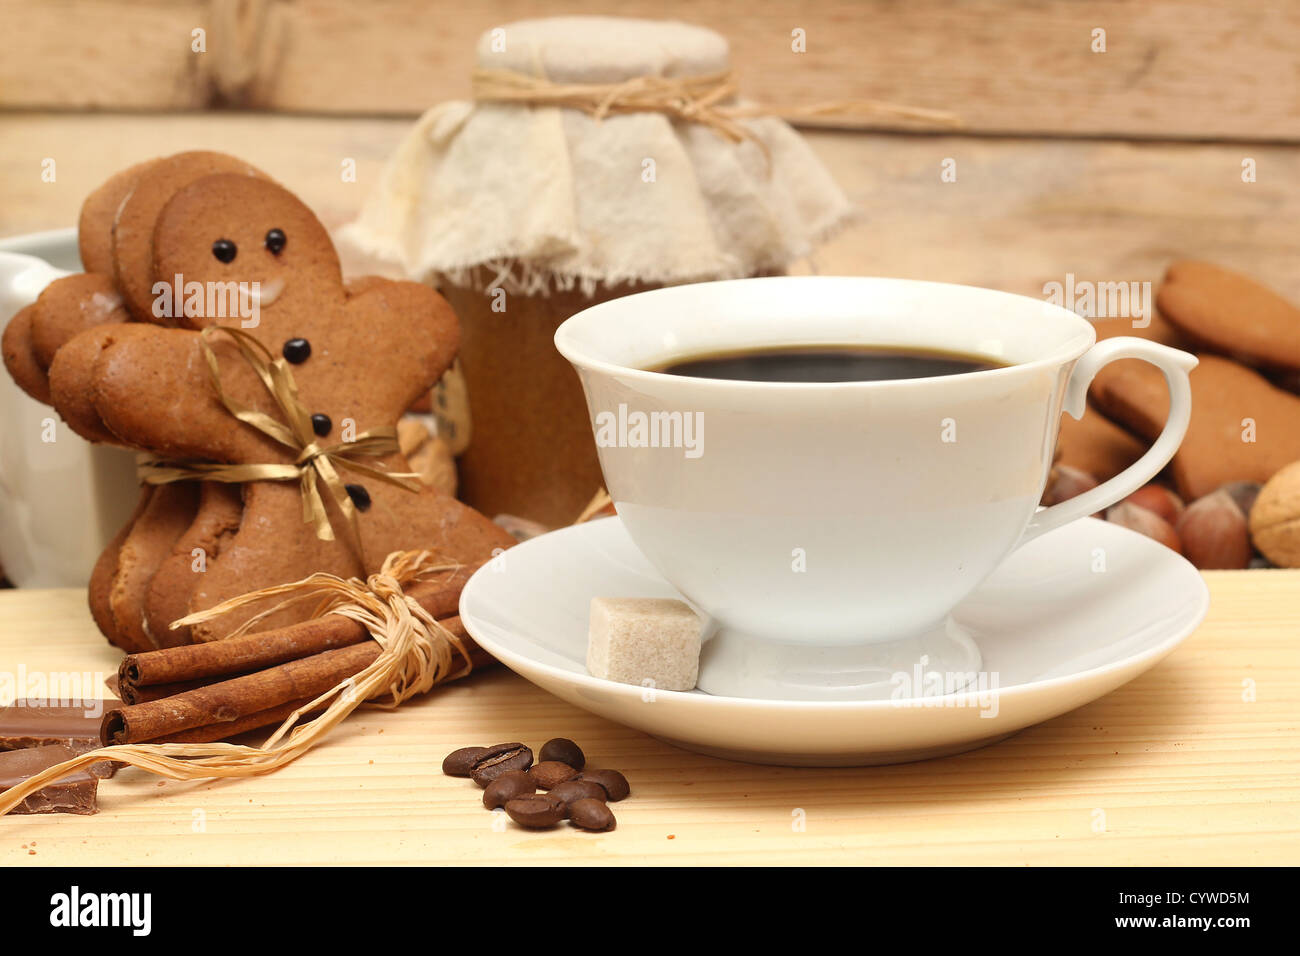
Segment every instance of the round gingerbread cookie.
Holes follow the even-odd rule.
[[[1251,365],[1271,369],[1300,370],[1300,308],[1272,290],[1244,275],[1209,263],[1189,260],[1171,263],[1157,294],[1157,307],[1176,326],[1198,344]]]
[[[140,176],[157,161],[152,160],[130,167],[115,174],[88,196],[82,206],[78,226],[78,248],[84,271],[113,275],[113,229],[118,209],[134,188]]]

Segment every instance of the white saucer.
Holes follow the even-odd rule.
[[[574,705],[694,751],[748,762],[812,766],[842,766],[894,763],[948,755],[979,747],[1095,700],[1151,668],[1193,632],[1208,611],[1208,591],[1200,574],[1180,556],[1142,535],[1099,520],[1081,518],[1018,549],[952,616],[975,638],[983,658],[980,688],[916,700],[900,685],[900,699],[856,701],[779,701],[647,689],[591,677],[585,667],[589,603],[593,596],[679,596],[638,551],[616,516],[564,529],[522,543],[478,571],[465,588],[460,605],[461,620],[478,643],[517,673]]]

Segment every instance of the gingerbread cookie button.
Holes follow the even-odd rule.
[[[282,353],[285,359],[293,364],[302,364],[311,356],[311,344],[306,338],[291,338],[285,342],[282,348]]]
[[[356,508],[360,511],[365,512],[371,507],[371,498],[368,492],[362,485],[356,484],[346,484],[345,489]]]
[[[237,255],[237,247],[235,243],[228,239],[218,239],[212,243],[212,252],[215,258],[224,264],[228,264],[234,261]]]

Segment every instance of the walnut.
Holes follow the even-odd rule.
[[[1255,547],[1277,567],[1300,568],[1300,461],[1283,467],[1261,489],[1250,512],[1249,519],[1250,532]]]

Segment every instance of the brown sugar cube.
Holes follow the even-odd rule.
[[[597,597],[591,600],[587,668],[594,677],[666,690],[686,691],[694,688],[697,680],[701,643],[701,623],[694,611],[683,602],[665,598],[619,598]]]

